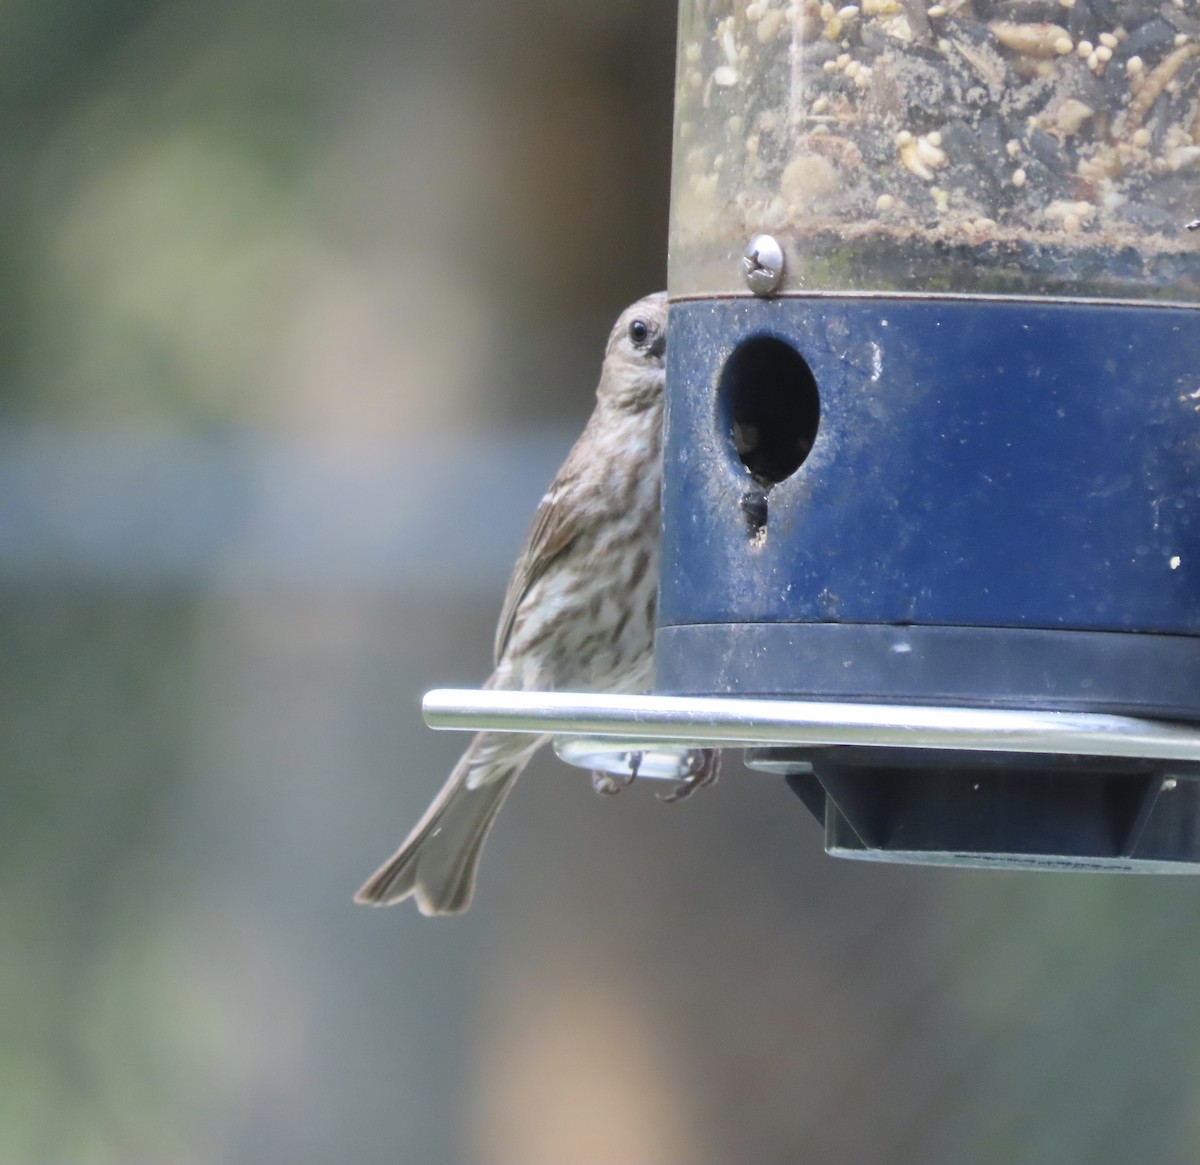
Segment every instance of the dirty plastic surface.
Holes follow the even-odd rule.
[[[863,0],[855,4],[754,0],[736,3],[687,0],[680,7],[669,286],[673,297],[744,292],[738,261],[750,237],[766,231],[780,240],[788,263],[782,291],[900,290],[1072,295],[1190,301],[1200,300],[1200,236],[1184,228],[1200,215],[1196,191],[1200,152],[1200,7],[1192,0],[938,0]]]

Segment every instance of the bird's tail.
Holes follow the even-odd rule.
[[[478,733],[455,767],[441,792],[395,854],[355,894],[356,903],[387,906],[413,896],[423,915],[457,914],[470,905],[481,850],[495,817],[517,777],[545,738],[511,734]]]

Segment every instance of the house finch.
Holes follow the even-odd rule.
[[[650,686],[658,576],[664,362],[667,326],[667,295],[661,291],[636,302],[621,314],[609,337],[592,416],[542,500],[510,580],[496,634],[493,673],[483,686],[496,689],[637,692]],[[517,777],[548,737],[484,731],[475,737],[436,798],[395,855],[355,895],[359,903],[384,905],[414,896],[422,914],[458,914],[470,904],[480,852],[494,818]],[[688,775],[675,797],[716,779],[717,753],[707,750],[692,754]]]

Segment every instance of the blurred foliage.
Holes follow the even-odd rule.
[[[0,620],[0,709],[5,727],[0,736],[0,771],[5,772],[7,813],[0,817],[0,913],[8,921],[0,983],[0,1093],[0,1159],[7,1161],[123,1160],[140,1148],[177,1141],[173,1113],[151,1095],[129,1096],[151,1080],[164,1082],[180,1068],[146,1042],[146,1029],[170,1018],[165,984],[154,972],[159,926],[183,878],[161,846],[163,808],[184,771],[191,602],[178,597],[95,595],[57,586],[34,594],[4,587]]]
[[[14,442],[32,419],[41,425],[31,457],[56,473],[53,503],[7,496],[8,511],[54,519],[94,470],[55,429],[112,434],[116,451],[148,430],[233,437],[244,450],[258,437],[394,450],[508,417],[577,418],[586,410],[600,336],[620,301],[663,282],[672,13],[642,14],[637,7],[418,3],[50,0],[0,5],[0,417]],[[294,846],[328,848],[310,802],[289,782],[302,773],[341,807],[331,769],[311,762],[345,731],[350,709],[303,721],[323,726],[304,756],[281,759],[304,733],[281,682],[269,677],[264,714],[236,729],[259,690],[228,706],[252,664],[308,637],[314,600],[328,629],[309,688],[319,704],[339,663],[354,672],[368,644],[390,644],[384,689],[363,702],[383,728],[402,699],[406,729],[350,750],[344,843],[299,883],[366,946],[358,975],[393,961],[349,905],[349,891],[376,855],[361,833],[364,780],[377,773],[380,807],[400,821],[393,796],[396,756],[432,750],[413,712],[418,685],[437,670],[462,627],[473,627],[470,681],[487,658],[466,598],[406,655],[392,605],[344,645],[338,632],[362,595],[313,596],[280,622],[278,596],[246,628],[237,605],[209,596],[210,578],[165,582],[150,564],[92,577],[59,553],[24,564],[10,543],[0,619],[0,746],[10,809],[0,821],[7,952],[0,978],[1,1161],[365,1160],[438,1159],[456,1139],[437,1104],[450,1076],[444,1069],[407,1090],[427,1118],[375,1104],[356,1155],[342,1117],[366,1083],[306,1044],[320,1020],[311,975],[291,965],[315,931],[304,963],[329,975],[329,925],[305,926],[303,901],[274,912],[221,883],[247,839],[283,869],[297,861]],[[368,1064],[449,1062],[455,1049],[428,1027],[419,1039],[410,1031],[379,1045]],[[321,1046],[341,1046],[344,1060],[372,1041],[377,1002],[338,1008]],[[254,858],[245,879],[294,893],[290,875],[279,888]],[[178,492],[180,530],[204,521]],[[273,851],[269,839],[282,817],[298,831]],[[296,811],[261,810],[265,786]],[[57,554],[65,574],[40,575]]]
[[[523,334],[480,360],[499,358],[509,392],[561,411],[560,395],[537,387],[579,337],[613,312],[612,281],[630,283],[622,298],[644,292],[647,273],[664,280],[666,161],[669,149],[670,12],[642,13],[637,5],[577,6],[569,17],[554,5],[478,3],[447,9],[359,2],[74,4],[9,6],[0,33],[11,55],[0,90],[0,116],[11,129],[0,189],[0,374],[9,408],[48,410],[75,423],[127,423],[148,417],[187,424],[272,423],[287,406],[261,387],[280,374],[273,366],[323,282],[374,256],[376,293],[404,311],[434,303],[446,321],[425,335],[435,344],[458,312],[471,342],[471,317],[486,314]],[[394,286],[406,267],[415,273],[412,287]],[[491,287],[506,288],[500,304],[485,302]]]

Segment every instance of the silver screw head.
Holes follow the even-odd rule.
[[[779,286],[782,280],[784,268],[784,258],[782,248],[775,238],[766,234],[760,234],[751,239],[744,254],[742,262],[744,275],[747,286],[757,296],[770,296]]]

